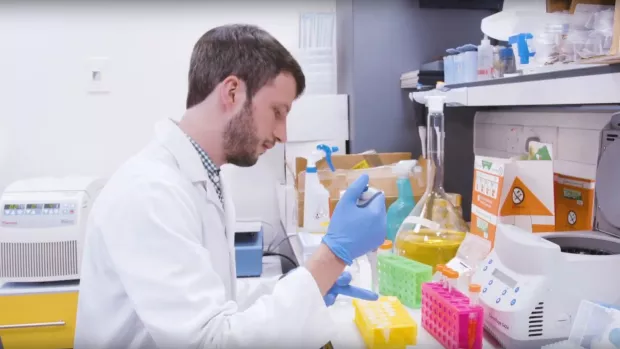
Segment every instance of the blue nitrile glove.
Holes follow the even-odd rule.
[[[620,349],[620,328],[615,328],[610,332],[609,336],[609,340],[615,347]]]
[[[610,331],[609,338],[608,337],[609,340],[616,348],[620,349],[620,328],[614,328],[614,329]],[[620,306],[599,303],[600,305],[620,311]]]
[[[330,221],[326,234],[321,241],[329,247],[331,251],[348,265],[352,264],[353,260],[377,248],[385,241],[387,229],[385,196],[380,194],[372,199],[370,203],[364,207],[358,207],[357,200],[366,189],[369,179],[368,174],[363,174],[353,183],[348,188],[336,206]]]
[[[329,307],[334,304],[336,299],[338,295],[343,295],[356,298],[373,301],[378,299],[379,295],[369,290],[364,289],[349,285],[352,280],[352,275],[348,271],[344,271],[341,275],[336,282],[330,289],[324,297],[325,304]]]

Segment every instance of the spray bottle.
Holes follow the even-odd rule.
[[[332,161],[332,153],[338,152],[339,148],[335,146],[331,147],[325,144],[320,144],[316,146],[316,149],[324,152],[325,153],[325,157],[327,164],[331,171],[331,172],[335,172],[335,168]]]
[[[323,151],[320,150],[318,145],[316,150],[312,151],[311,155],[307,157],[307,163],[304,193],[304,215],[303,226],[306,231],[312,233],[325,233],[329,222],[329,192],[320,182],[317,170],[316,163],[324,157]]]
[[[409,179],[410,171],[416,166],[417,160],[405,160],[398,163],[393,167],[393,171],[398,177],[397,181],[398,193],[398,198],[389,207],[387,211],[387,239],[393,242],[400,227],[405,219],[413,209],[415,205],[415,200],[413,194],[413,190]]]

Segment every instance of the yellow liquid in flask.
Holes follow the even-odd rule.
[[[465,233],[458,231],[443,229],[445,230],[434,230],[423,228],[419,232],[409,231],[403,232],[397,236],[395,244],[395,249],[398,254],[405,257],[433,267],[433,274],[438,264],[446,264],[453,258],[454,258],[461,243],[465,237]]]

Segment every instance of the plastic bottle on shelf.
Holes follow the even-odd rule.
[[[489,80],[493,78],[494,62],[494,58],[493,47],[490,42],[490,41],[486,35],[481,41],[481,43],[478,47],[478,72],[477,76],[479,81]]]
[[[394,242],[394,253],[433,267],[439,264],[446,264],[454,257],[469,228],[447,195],[443,187],[444,175],[444,118],[443,111],[445,96],[436,95],[427,97],[427,104],[429,111],[427,121],[427,185],[425,193],[401,225]]]
[[[397,232],[405,218],[408,216],[415,206],[415,201],[412,188],[409,177],[411,170],[416,166],[417,160],[404,160],[406,161],[401,161],[392,167],[393,172],[398,176],[397,182],[398,194],[398,198],[389,207],[387,211],[387,240],[394,241]]]
[[[515,60],[515,56],[512,47],[505,47],[500,50],[500,59],[501,73],[500,71],[502,77],[509,77],[514,75],[517,73]]]
[[[477,81],[478,67],[478,47],[472,44],[468,44],[459,48],[462,53],[463,61],[463,82],[468,83]]]
[[[304,210],[303,229],[310,233],[325,233],[330,220],[329,211],[329,200],[330,196],[328,191],[320,182],[315,164],[323,158],[323,153],[319,150],[314,150],[307,159],[307,164],[304,191]]]

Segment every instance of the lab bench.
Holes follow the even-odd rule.
[[[354,308],[350,300],[342,296],[329,310],[332,319],[335,325],[338,329],[336,337],[331,340],[334,349],[345,348],[358,348],[362,349],[366,347],[354,321]],[[418,326],[417,343],[416,347],[439,348],[443,347],[436,340],[422,328],[421,321],[421,310],[406,308]],[[303,265],[303,253],[298,234],[290,234],[289,238],[295,257],[300,265]],[[364,287],[370,289],[370,269],[362,264],[359,277]],[[501,345],[485,332],[483,343],[483,349],[501,349]]]

